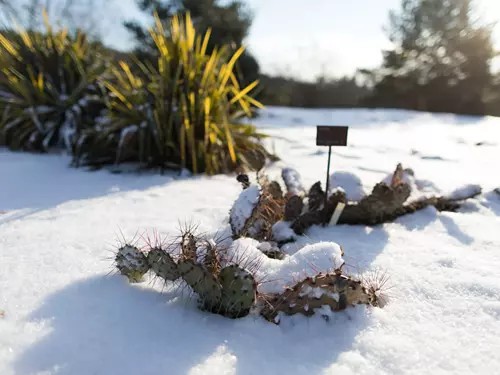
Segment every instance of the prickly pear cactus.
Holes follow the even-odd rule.
[[[130,282],[136,283],[142,280],[143,276],[147,273],[149,269],[149,265],[146,256],[136,247],[127,244],[121,247],[118,251],[115,258],[116,266],[122,275],[126,276]]]
[[[221,287],[215,275],[212,274],[201,265],[197,264],[192,260],[188,259],[189,260],[183,260],[178,263],[178,270],[180,275],[183,279],[199,296],[201,308],[207,310],[211,311],[215,310],[217,306],[220,306],[222,295]]]
[[[352,305],[363,304],[377,306],[377,296],[364,286],[361,281],[353,279],[342,274],[340,270],[327,274],[319,274],[314,277],[309,277],[291,287],[287,288],[282,294],[268,296],[267,300],[261,311],[261,315],[267,320],[279,324],[279,314],[291,315],[298,314],[302,314],[306,316],[310,316],[315,315],[316,311],[328,306],[332,312],[341,311]]]
[[[222,288],[221,312],[226,316],[233,318],[238,318],[248,315],[255,300],[257,285],[252,275],[247,271],[235,265],[231,265],[222,269],[219,278]]]
[[[148,253],[147,257],[147,261],[152,271],[159,277],[165,280],[172,281],[176,281],[180,277],[177,265],[171,256],[165,250],[158,248],[154,248]]]

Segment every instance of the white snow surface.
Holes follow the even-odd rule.
[[[280,222],[275,223],[272,228],[272,232],[273,240],[277,242],[280,242],[296,238],[297,236],[291,227],[290,228],[290,223],[283,221],[278,221]]]
[[[450,193],[445,195],[447,198],[457,200],[462,200],[467,198],[471,196],[472,195],[476,195],[482,193],[482,189],[480,185],[469,184],[456,189]]]
[[[269,135],[283,161],[268,170],[270,177],[280,179],[280,167],[289,166],[300,172],[305,189],[326,177],[327,149],[315,146],[315,125],[350,125],[348,146],[332,149],[332,171],[348,171],[360,177],[365,192],[394,171],[399,161],[432,191],[441,194],[466,185],[482,185],[483,194],[467,202],[458,213],[438,213],[433,207],[374,228],[359,226],[312,227],[297,243],[285,245],[289,256],[283,261],[264,258],[255,273],[264,290],[278,290],[308,274],[332,267],[332,258],[343,246],[346,271],[366,274],[385,271],[390,277],[389,303],[383,309],[360,306],[332,315],[328,322],[319,316],[282,318],[279,327],[254,316],[233,320],[199,311],[183,291],[147,282],[130,286],[122,276],[110,275],[115,238],[138,239],[143,232],[177,235],[179,220],[200,223],[201,232],[227,231],[229,210],[242,189],[235,176],[181,177],[174,175],[92,172],[70,168],[67,156],[20,154],[0,150],[0,344],[0,375],[59,374],[65,375],[240,374],[499,374],[500,354],[500,195],[493,192],[498,186],[498,156],[500,152],[500,119],[383,110],[315,110],[268,108],[256,122]],[[247,256],[263,257],[252,240],[241,239],[230,250],[247,249]]]
[[[368,194],[364,189],[362,182],[359,176],[351,172],[345,171],[338,171],[330,174],[329,185],[329,190],[333,190],[337,188],[341,188],[346,194],[347,199],[350,201],[358,201]]]

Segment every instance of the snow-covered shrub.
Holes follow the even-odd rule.
[[[145,166],[165,168],[171,167],[186,168],[195,173],[205,172],[210,174],[231,171],[244,166],[259,170],[268,155],[261,142],[262,135],[251,125],[237,123],[240,118],[251,115],[254,108],[263,106],[248,94],[258,85],[257,80],[243,89],[232,69],[243,52],[242,47],[232,55],[228,46],[222,46],[209,55],[207,49],[210,33],[198,36],[188,13],[185,18],[174,17],[166,32],[157,16],[157,23],[151,34],[157,46],[158,58],[155,64],[144,64],[138,61],[131,65],[122,62],[112,70],[112,78],[104,83],[112,93],[109,103],[109,121],[83,134],[75,157],[83,164],[118,163],[128,161],[138,162]]]
[[[85,35],[80,33],[73,37],[66,29],[54,30],[47,20],[45,32],[26,31],[24,30],[0,32],[0,69],[2,76],[0,80],[0,143],[14,149],[22,149],[36,151],[46,151],[53,147],[64,147],[71,151],[81,130],[92,125],[104,106],[102,99],[103,92],[98,84],[98,80],[106,70],[106,62],[97,44],[89,42]]]

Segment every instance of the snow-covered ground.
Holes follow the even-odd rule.
[[[201,312],[175,290],[164,291],[147,283],[130,286],[121,276],[108,276],[115,239],[123,235],[129,239],[142,230],[175,234],[179,219],[199,222],[207,232],[227,226],[228,211],[241,189],[233,176],[179,178],[175,176],[114,174],[105,171],[87,172],[68,168],[69,159],[52,155],[40,156],[0,151],[0,215],[0,375],[57,374],[72,375],[227,374],[500,374],[500,196],[492,191],[499,186],[500,119],[434,115],[401,111],[344,110],[335,111],[269,108],[256,122],[274,137],[270,143],[283,160],[270,174],[279,175],[278,166],[291,166],[298,169],[306,186],[326,178],[327,148],[315,146],[315,125],[350,125],[349,146],[332,149],[332,171],[343,177],[349,172],[358,196],[391,173],[399,162],[415,171],[415,184],[424,193],[446,194],[465,184],[480,184],[484,194],[466,204],[459,213],[438,213],[432,208],[378,227],[340,226],[311,229],[299,244],[334,241],[343,246],[346,261],[361,271],[386,271],[391,278],[390,302],[384,309],[360,307],[336,314],[328,323],[321,318],[287,317],[279,327],[252,316],[235,321]],[[323,265],[322,257],[300,260],[300,250],[281,265],[273,261],[273,273],[282,274],[308,262]]]

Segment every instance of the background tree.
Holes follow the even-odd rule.
[[[369,105],[406,108],[430,111],[477,114],[484,114],[486,110],[485,103],[485,95],[491,88],[493,78],[490,68],[491,61],[496,55],[492,43],[492,24],[482,24],[474,15],[473,0],[403,0],[400,12],[390,14],[390,39],[395,46],[393,50],[384,51],[384,59],[381,68],[374,72],[370,72],[372,78],[377,76],[373,94],[364,102]]]
[[[43,24],[42,9],[45,9],[49,17],[51,23],[58,23],[67,28],[71,33],[79,30],[84,32],[93,39],[100,39],[105,32],[113,17],[113,11],[114,1],[88,0],[26,0],[22,1],[16,0],[0,0],[0,25],[4,28],[12,28],[11,20],[14,20],[23,27],[28,30],[38,30],[43,29]],[[106,15],[105,23],[101,16],[104,12]]]
[[[241,46],[248,34],[252,20],[252,15],[242,2],[235,0],[223,3],[218,0],[136,0],[139,7],[142,11],[152,15],[155,11],[163,22],[168,22],[175,13],[181,14],[190,12],[195,28],[201,33],[205,33],[210,27],[212,30],[208,49],[209,53],[217,46],[225,44],[232,45],[235,49]],[[156,49],[147,29],[142,24],[132,20],[124,23],[125,27],[132,33],[136,41],[136,53],[143,58],[156,54]],[[259,78],[259,66],[256,59],[246,50],[241,57],[237,68],[245,84]]]

